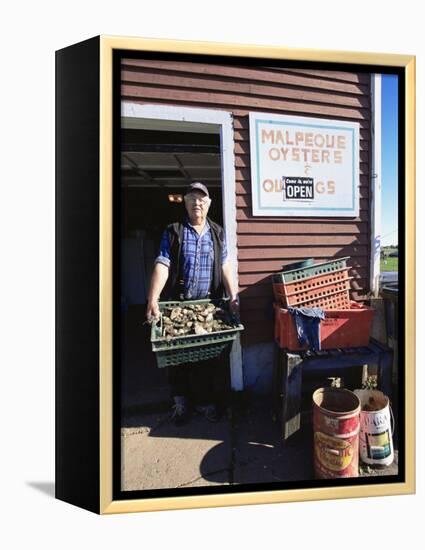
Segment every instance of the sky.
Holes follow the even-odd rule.
[[[398,245],[398,223],[397,219],[398,211],[398,196],[397,189],[398,167],[398,121],[397,112],[398,90],[397,92],[398,79],[397,75],[382,75],[381,83],[382,101],[382,117],[381,121],[382,131],[381,153],[382,157],[382,193],[381,198],[382,202],[381,229],[381,246]]]

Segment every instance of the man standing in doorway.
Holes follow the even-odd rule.
[[[218,299],[223,297],[225,290],[230,300],[231,313],[238,314],[239,307],[236,284],[233,277],[231,264],[228,260],[224,229],[207,217],[211,202],[208,189],[203,183],[195,182],[187,188],[184,199],[187,216],[183,223],[177,222],[168,226],[162,236],[159,255],[156,259],[148,297],[147,318],[149,322],[160,316],[158,301],[163,289],[165,299],[178,300]],[[196,410],[205,414],[206,418],[213,422],[218,420],[216,366],[210,359],[196,364],[192,363],[168,367],[168,377],[174,402],[173,409],[173,417],[175,425],[181,425],[187,422],[190,415],[190,409],[188,399],[191,389],[196,401]],[[198,384],[194,392],[192,381],[198,377]]]

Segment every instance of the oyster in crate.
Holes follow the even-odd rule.
[[[231,329],[233,326],[229,313],[222,308],[216,306],[211,302],[206,304],[185,304],[178,306],[165,308],[162,315],[162,335],[168,341],[176,337],[188,335],[202,335]]]

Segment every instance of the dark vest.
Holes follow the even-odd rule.
[[[176,222],[167,226],[170,248],[170,270],[168,279],[162,295],[165,299],[178,300],[183,299],[184,285],[182,252],[184,224],[180,222]],[[222,276],[222,262],[221,262],[224,239],[224,231],[222,227],[211,220],[207,218],[211,231],[213,243],[214,255],[214,260],[212,278],[210,289],[210,298],[218,299],[224,297],[224,288]]]

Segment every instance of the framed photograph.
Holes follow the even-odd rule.
[[[414,493],[415,489],[415,343],[414,218],[415,152],[415,60],[414,56],[296,49],[102,36],[56,51],[56,497],[100,514]]]

